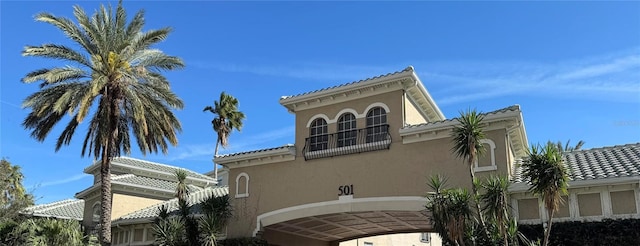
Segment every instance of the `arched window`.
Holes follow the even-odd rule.
[[[342,147],[354,145],[356,144],[356,138],[357,134],[356,125],[356,117],[351,113],[345,113],[340,116],[337,123],[338,125],[338,147]]]
[[[100,202],[96,202],[92,207],[92,221],[96,223],[99,223],[101,214],[101,209]]]
[[[327,122],[321,118],[317,118],[311,123],[310,130],[310,151],[323,150],[328,148],[328,135]]]
[[[236,198],[241,198],[250,196],[249,195],[249,176],[248,174],[243,172],[239,174],[236,178]]]
[[[366,142],[371,142],[382,141],[387,139],[388,132],[387,117],[385,109],[381,107],[374,107],[367,112],[366,120],[367,132]]]
[[[484,145],[485,151],[484,155],[480,156],[476,159],[475,164],[474,171],[477,172],[486,171],[497,170],[495,158],[495,152],[496,146],[494,142],[490,139],[481,139],[479,142]]]

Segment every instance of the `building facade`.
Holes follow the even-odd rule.
[[[216,156],[214,162],[223,166],[216,181],[212,172],[204,175],[189,171],[187,182],[193,190],[193,203],[205,197],[229,194],[234,208],[234,216],[227,229],[227,237],[261,237],[273,245],[441,245],[440,239],[434,234],[429,211],[425,210],[428,177],[435,174],[446,175],[450,187],[471,187],[469,169],[463,160],[452,154],[452,128],[458,124],[457,118],[446,118],[412,68],[408,67],[401,71],[292,96],[282,97],[279,102],[295,116],[295,137],[293,143],[277,147]],[[606,218],[640,218],[640,143],[562,153],[570,172],[570,191],[565,204],[556,215],[556,221],[597,221]],[[160,205],[176,209],[174,172],[179,168],[121,156],[112,162],[113,214],[113,241],[115,245],[150,245],[154,240],[150,227]],[[480,179],[493,175],[504,175],[512,181],[509,191],[514,214],[520,223],[541,224],[546,215],[541,201],[528,192],[528,185],[521,175],[520,165],[529,147],[520,105],[514,105],[483,113],[486,138],[481,141],[487,152],[474,163],[473,172]],[[95,226],[99,212],[99,162],[84,169],[96,177],[93,186],[77,193],[76,199],[31,207],[26,211],[37,216],[49,216],[79,220],[88,228]]]

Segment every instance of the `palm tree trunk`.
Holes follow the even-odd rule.
[[[553,209],[549,210],[548,208],[548,224],[546,229],[545,227],[545,233],[544,237],[543,246],[547,246],[549,242],[550,233],[552,224],[552,219],[554,215],[554,211]]]
[[[485,236],[485,239],[489,240],[490,239],[490,235],[487,229],[484,218],[478,198],[479,196],[477,188],[474,181],[475,181],[475,176],[473,168],[473,164],[472,160],[475,160],[470,157],[469,160],[469,166],[470,174],[472,181],[472,190],[474,198],[473,197],[480,224]]]
[[[101,198],[100,205],[101,203],[100,226],[100,239],[101,245],[106,246],[111,245],[111,205],[112,201],[111,192],[111,184],[110,161],[110,156],[109,154],[111,150],[109,143],[106,143],[102,150],[102,158],[100,171],[101,175]]]
[[[216,145],[215,147],[213,161],[212,159],[214,166],[214,178],[216,181],[216,182],[218,181],[217,164],[215,162],[215,157],[217,156],[218,152],[219,145],[220,141],[218,140],[216,140]]]

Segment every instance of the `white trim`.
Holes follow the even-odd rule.
[[[612,208],[611,200],[610,195],[610,191],[606,189],[600,192],[602,213],[604,217],[610,217],[613,215]]]
[[[350,108],[346,108],[341,110],[336,114],[334,121],[335,122],[337,122],[340,116],[341,116],[346,113],[350,113],[354,115],[356,119],[360,118],[364,118],[365,116],[364,114],[360,114],[354,109]]]
[[[382,210],[393,211],[422,211],[427,201],[426,197],[416,196],[399,196],[395,197],[372,197],[364,198],[344,199],[306,204],[279,209],[261,214],[256,217],[256,227],[253,232],[253,236],[256,236],[261,229],[266,226],[292,219],[328,214],[346,212],[378,211]],[[279,214],[281,218],[276,218]],[[289,215],[284,217],[281,215]]]
[[[238,174],[236,178],[236,184],[235,191],[236,193],[235,198],[242,198],[249,197],[249,176],[247,173],[243,172],[239,174]],[[239,182],[241,177],[245,177],[246,178],[245,185],[245,189],[244,193],[239,193]]]
[[[235,168],[252,166],[264,164],[294,160],[295,158],[295,146],[291,144],[289,145],[269,150],[262,150],[244,154],[221,156],[217,157],[214,159],[216,163],[224,166],[230,169]]]
[[[383,108],[386,112],[387,114],[391,112],[388,106],[385,104],[381,102],[376,102],[371,104],[364,110],[363,114],[365,117],[372,108],[379,107]]]
[[[569,206],[569,210],[570,218],[579,218],[579,207],[577,195],[575,192],[571,192],[568,197],[569,201],[568,200]]]
[[[317,114],[313,116],[309,119],[309,120],[306,125],[307,128],[309,128],[313,121],[315,121],[317,118],[321,118],[325,120],[327,124],[335,123],[335,119],[333,120],[332,120],[327,116],[324,114]]]
[[[478,172],[489,171],[497,170],[497,166],[495,160],[495,152],[496,146],[494,142],[490,139],[482,139],[478,141],[482,144],[488,144],[490,147],[489,154],[490,152],[490,158],[491,164],[488,166],[479,167],[478,159],[477,157],[474,163],[474,172]]]

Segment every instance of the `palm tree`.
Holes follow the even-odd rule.
[[[184,169],[180,169],[174,172],[178,182],[176,188],[176,195],[178,202],[179,212],[185,225],[184,226],[185,233],[187,241],[189,245],[198,245],[198,236],[199,234],[197,221],[189,215],[191,214],[188,200],[189,194],[188,186],[186,185],[185,181],[187,177],[187,173]]]
[[[212,196],[202,201],[201,200],[202,211],[204,214],[200,221],[200,230],[202,234],[202,245],[211,246],[217,245],[217,237],[224,229],[232,215],[233,210],[228,195],[218,196],[212,195]]]
[[[484,189],[484,193],[480,196],[483,203],[482,209],[489,219],[494,222],[499,234],[502,239],[505,246],[508,245],[508,234],[509,220],[508,189],[510,184],[508,179],[504,176],[491,176],[486,181],[481,184]]]
[[[568,141],[563,146],[561,141],[558,141],[555,143],[549,140],[547,143],[548,144],[552,144],[556,146],[560,152],[568,152],[580,150],[585,143],[583,140],[578,141],[578,142],[575,146],[571,146],[570,144],[570,140],[566,140]]]
[[[242,112],[238,111],[238,100],[232,96],[225,93],[226,92],[221,92],[219,101],[214,101],[214,106],[206,106],[202,111],[208,111],[214,114],[215,116],[211,123],[212,123],[213,129],[217,134],[217,139],[214,154],[214,159],[218,152],[218,148],[220,144],[225,149],[228,144],[228,138],[233,129],[240,131],[242,127],[242,122],[246,116]],[[217,181],[217,164],[214,163],[214,177]]]
[[[543,246],[549,245],[548,244],[554,213],[559,209],[560,205],[564,202],[562,196],[567,194],[568,180],[568,169],[563,163],[561,151],[553,143],[549,143],[543,147],[539,146],[532,146],[528,154],[528,158],[523,161],[522,165],[523,171],[523,175],[530,183],[529,191],[536,195],[541,197],[548,214],[548,221],[544,235]]]
[[[21,80],[25,83],[41,82],[39,91],[26,98],[22,106],[32,110],[23,123],[25,128],[31,130],[31,136],[42,142],[54,127],[67,113],[71,118],[57,140],[55,151],[69,144],[77,127],[92,111],[82,149],[81,155],[93,155],[95,160],[101,159],[101,193],[100,240],[103,245],[111,244],[111,194],[110,161],[122,153],[131,154],[131,133],[135,136],[140,150],[143,154],[161,151],[166,154],[169,144],[177,145],[177,131],[181,130],[180,123],[171,110],[182,108],[184,103],[170,90],[169,81],[159,72],[181,68],[185,65],[180,58],[167,55],[151,46],[166,39],[172,29],[166,28],[142,32],[145,23],[143,10],[135,14],[128,24],[126,12],[120,0],[114,14],[113,8],[103,6],[90,18],[80,6],[74,6],[74,15],[78,24],[67,18],[47,13],[38,14],[34,19],[53,25],[58,28],[78,46],[79,51],[65,45],[47,44],[36,46],[25,46],[22,55],[57,59],[65,61],[65,66],[37,70],[28,74]]]
[[[459,125],[454,126],[452,134],[454,147],[452,149],[456,156],[467,161],[467,162],[472,183],[472,190],[477,212],[478,218],[487,240],[490,238],[480,206],[478,188],[475,181],[474,164],[479,155],[484,155],[485,149],[480,140],[486,138],[481,124],[485,116],[475,110],[476,109],[470,110],[470,109],[465,112],[460,112],[460,117],[457,118]]]

